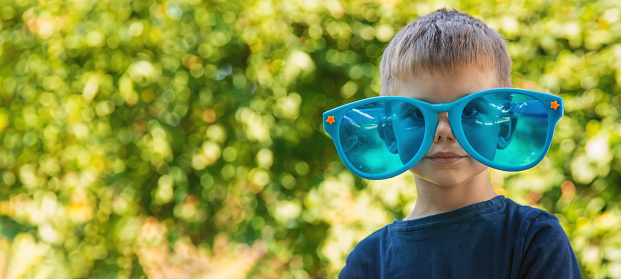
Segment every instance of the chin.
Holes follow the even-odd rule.
[[[451,187],[463,184],[469,181],[474,182],[473,180],[483,180],[488,181],[488,176],[486,173],[482,178],[480,175],[488,170],[488,167],[481,164],[480,166],[474,165],[468,167],[464,169],[439,169],[421,166],[410,169],[410,172],[415,176],[429,183],[444,187]]]
[[[432,184],[443,187],[453,187],[459,185],[463,183],[468,179],[464,178],[447,176],[438,177],[422,176],[417,174],[413,174],[419,178],[424,180]]]

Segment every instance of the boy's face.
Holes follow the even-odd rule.
[[[425,155],[410,171],[419,178],[438,185],[447,186],[460,184],[487,171],[488,167],[473,159],[457,142],[448,121],[448,113],[443,112],[438,114],[438,122],[433,143]],[[452,75],[445,75],[439,72],[421,71],[404,82],[394,95],[413,98],[432,103],[449,103],[475,92],[495,87],[495,72],[491,70],[484,70],[474,66],[466,66],[456,69]],[[416,144],[411,141],[397,140],[399,150],[408,150],[410,144]]]

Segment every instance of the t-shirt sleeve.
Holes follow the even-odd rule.
[[[339,274],[338,278],[341,279],[366,278],[378,278],[379,266],[379,231],[372,234],[357,244],[356,246],[348,256],[346,260],[346,264]]]
[[[582,278],[577,259],[565,232],[554,215],[546,212],[542,212],[534,217],[529,225],[522,227],[521,234],[523,233],[523,243],[520,245],[522,250],[522,262],[518,278]]]

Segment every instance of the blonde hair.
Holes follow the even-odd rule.
[[[454,10],[441,9],[416,19],[411,22],[400,31],[391,41],[385,50],[380,64],[381,82],[381,95],[389,95],[409,76],[416,75],[420,70],[438,71],[444,74],[451,74],[457,67],[473,65],[486,69],[493,67],[496,72],[496,83],[498,87],[511,87],[510,74],[511,60],[505,46],[505,42],[498,33],[471,15]]]

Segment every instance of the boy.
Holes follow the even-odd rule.
[[[542,93],[510,88],[510,59],[500,36],[474,17],[457,11],[442,9],[412,21],[392,40],[386,49],[380,67],[382,79],[381,97],[372,98],[345,105],[324,114],[324,127],[334,140],[341,158],[348,168],[361,177],[372,179],[385,179],[408,170],[413,173],[418,197],[414,210],[402,220],[396,220],[362,240],[349,255],[338,278],[581,278],[578,263],[566,235],[556,218],[547,212],[518,204],[494,192],[488,181],[488,167],[515,171],[530,168],[541,160],[549,147],[555,125],[562,114],[562,98]]]

